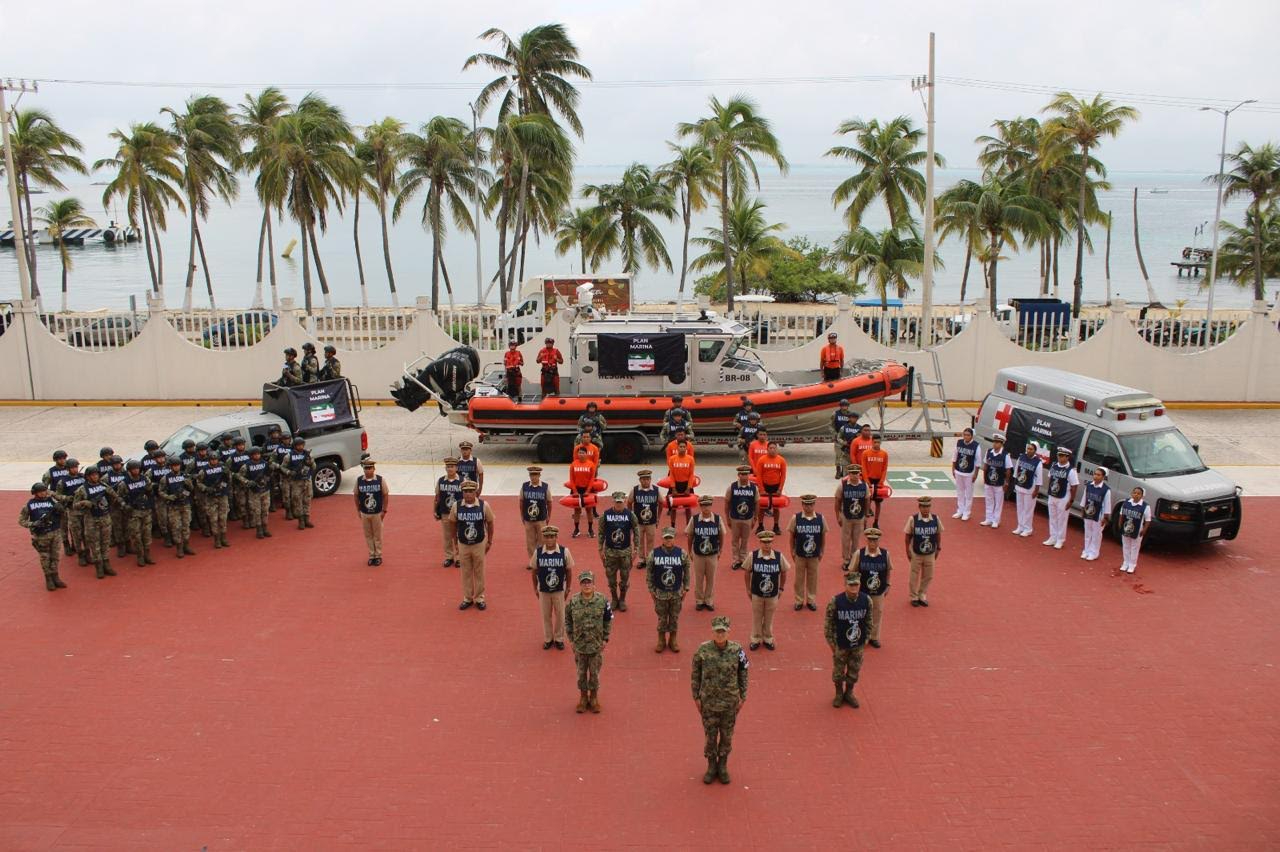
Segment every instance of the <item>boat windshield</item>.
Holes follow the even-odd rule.
[[[762,363],[756,353],[749,348],[743,345],[746,340],[746,336],[739,336],[732,339],[729,344],[724,356],[724,364],[735,359],[742,361],[749,361],[763,364]]]
[[[1198,454],[1183,434],[1175,428],[1163,431],[1123,436],[1119,438],[1131,467],[1133,476],[1137,478],[1162,477],[1200,473],[1206,469]]]

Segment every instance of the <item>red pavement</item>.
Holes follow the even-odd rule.
[[[1065,550],[950,520],[950,500],[938,503],[949,527],[929,610],[910,609],[902,559],[889,602],[882,650],[867,649],[858,710],[830,708],[829,659],[818,614],[779,609],[777,651],[753,653],[750,696],[737,727],[732,786],[702,786],[702,732],[689,693],[689,660],[712,618],[685,605],[682,653],[653,654],[655,616],[642,591],[617,622],[602,676],[603,714],[578,716],[571,652],[542,651],[537,614],[511,498],[497,498],[501,532],[488,564],[490,610],[459,612],[457,571],[439,568],[439,527],[430,521],[428,498],[397,497],[389,519],[385,566],[370,569],[348,499],[317,501],[315,530],[301,532],[277,519],[274,539],[260,543],[236,529],[230,551],[215,551],[197,536],[198,557],[139,570],[117,560],[122,576],[102,581],[64,560],[68,591],[45,593],[24,529],[5,525],[0,540],[0,849],[186,849],[697,846],[701,848],[1082,846],[1259,847],[1280,843],[1280,746],[1276,553],[1280,499],[1249,499],[1243,537],[1187,554],[1172,546],[1145,553],[1135,577],[1118,576],[1119,547],[1109,540],[1096,564],[1078,560],[1079,525]],[[721,567],[718,611],[733,615],[735,638],[745,640],[750,617],[740,575]],[[900,557],[899,528],[912,503],[898,499],[886,508],[887,544]],[[567,540],[582,565],[595,566],[593,542]],[[836,562],[830,559],[821,594],[838,589]],[[15,515],[21,494],[0,495]]]

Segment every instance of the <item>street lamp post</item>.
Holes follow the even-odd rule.
[[[7,189],[12,216],[21,299],[29,302],[32,298],[32,290],[27,258],[27,245],[16,182],[17,178],[14,163],[10,135],[10,114],[6,105],[5,92],[12,90],[20,93],[38,91],[33,83],[30,87],[25,80],[10,80],[0,80],[0,117],[4,162],[7,180]]]
[[[1210,264],[1208,280],[1208,293],[1206,315],[1206,338],[1211,344],[1213,340],[1212,325],[1216,272],[1219,250],[1219,228],[1223,195],[1223,187],[1228,120],[1231,113],[1243,106],[1256,102],[1256,99],[1248,99],[1228,109],[1212,107],[1201,107],[1200,111],[1220,112],[1223,116],[1223,124],[1220,155],[1220,166],[1218,174],[1215,211],[1213,220]]]
[[[915,78],[912,82],[913,91],[925,90],[926,112],[926,188],[924,208],[924,263],[922,273],[922,290],[920,344],[922,348],[929,348],[933,342],[932,319],[933,287],[933,270],[935,250],[935,210],[934,187],[935,131],[935,96],[936,86],[934,56],[935,34],[929,33],[928,75],[924,78]]]

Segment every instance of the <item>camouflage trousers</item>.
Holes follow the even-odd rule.
[[[169,537],[175,545],[181,546],[190,540],[190,526],[192,518],[190,504],[183,502],[167,503],[164,509],[166,519],[165,526]]]
[[[599,676],[603,661],[603,651],[590,654],[582,654],[575,651],[574,655],[577,672],[578,689],[581,691],[586,690],[597,690],[599,686]]]
[[[610,592],[611,597],[615,603],[620,596],[624,597],[629,587],[629,579],[632,568],[632,551],[606,548],[602,552],[602,563]]]
[[[288,480],[288,489],[287,506],[294,519],[309,516],[312,497],[312,484],[310,479]]]
[[[134,552],[140,556],[150,549],[152,541],[152,519],[150,510],[128,510],[127,515],[127,539]]]
[[[838,646],[833,651],[833,666],[832,681],[837,684],[843,684],[850,689],[857,683],[863,662],[864,648],[860,647],[845,649]]]
[[[258,528],[267,526],[270,511],[270,493],[269,489],[257,492],[246,489],[246,509],[248,521],[252,527]]]
[[[155,528],[163,538],[168,539],[169,535],[167,504],[157,498],[155,507],[153,508],[154,524]]]
[[[110,515],[94,516],[86,514],[84,518],[84,536],[90,562],[97,564],[109,559],[112,542],[112,524]]]
[[[704,704],[701,713],[705,736],[704,755],[708,760],[718,760],[726,758],[731,751],[736,720],[740,704],[729,707],[710,707]]]
[[[207,498],[202,492],[196,491],[192,496],[190,525],[206,531],[210,530],[207,509]]]
[[[229,512],[229,495],[205,495],[204,501],[208,527],[214,535],[225,535],[227,528],[227,520]]]
[[[244,519],[246,516],[247,506],[246,491],[243,486],[234,480],[230,486],[229,499],[229,513],[239,519]]]
[[[657,632],[662,633],[673,633],[678,631],[678,623],[683,601],[683,595],[667,598],[655,596],[654,601],[655,611],[657,615]]]
[[[119,547],[124,547],[127,543],[127,522],[124,508],[112,507],[110,510],[110,515],[112,526],[112,545]]]
[[[61,542],[61,531],[50,531],[52,532],[33,534],[31,538],[32,546],[39,556],[40,566],[45,577],[56,574],[59,562],[59,549]]]
[[[71,546],[71,552],[83,552],[86,548],[84,530],[84,510],[72,509],[67,512],[65,523],[67,531],[67,538]]]

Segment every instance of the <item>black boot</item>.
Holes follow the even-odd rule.
[[[267,538],[272,537],[272,533],[269,530],[266,524],[263,524],[260,529],[262,534],[262,538]]]
[[[257,527],[256,534],[256,539],[261,539],[265,537],[264,532],[265,528],[261,525]]]
[[[191,547],[189,541],[184,541],[182,545],[182,549],[186,555],[195,555],[195,551]]]
[[[715,780],[718,774],[718,761],[714,758],[707,758],[707,768],[702,779],[702,782],[709,785]]]
[[[622,612],[626,612],[628,608],[627,606],[626,599],[627,592],[629,587],[626,585],[620,586],[620,591],[617,609]]]
[[[52,576],[53,581],[56,588],[62,589],[67,588],[66,584],[61,579],[59,574],[55,571]]]
[[[120,559],[127,555],[127,549],[125,544],[122,543],[117,546],[117,555]]]
[[[720,757],[717,766],[717,777],[721,784],[729,784],[731,780],[729,772],[727,768],[727,755]]]
[[[314,528],[314,524],[311,522],[309,514],[303,516],[305,528]]]
[[[297,516],[297,528],[300,530],[305,529],[305,522],[303,516]]]
[[[58,588],[54,581],[54,575],[50,574],[46,574],[45,577],[46,587],[47,591],[54,591]]]
[[[140,567],[145,567],[147,561],[144,552],[140,550],[136,558],[137,566]]]
[[[149,546],[143,550],[144,561],[148,565],[153,565],[157,564],[152,558]]]
[[[103,572],[108,576],[117,576],[117,574],[111,566],[110,567],[109,559],[104,559],[102,562]]]
[[[77,554],[77,558],[79,566],[85,566],[89,565],[88,555],[82,548]]]
[[[105,563],[101,562],[97,562],[95,566],[96,578],[100,580],[106,576],[104,565]]]

